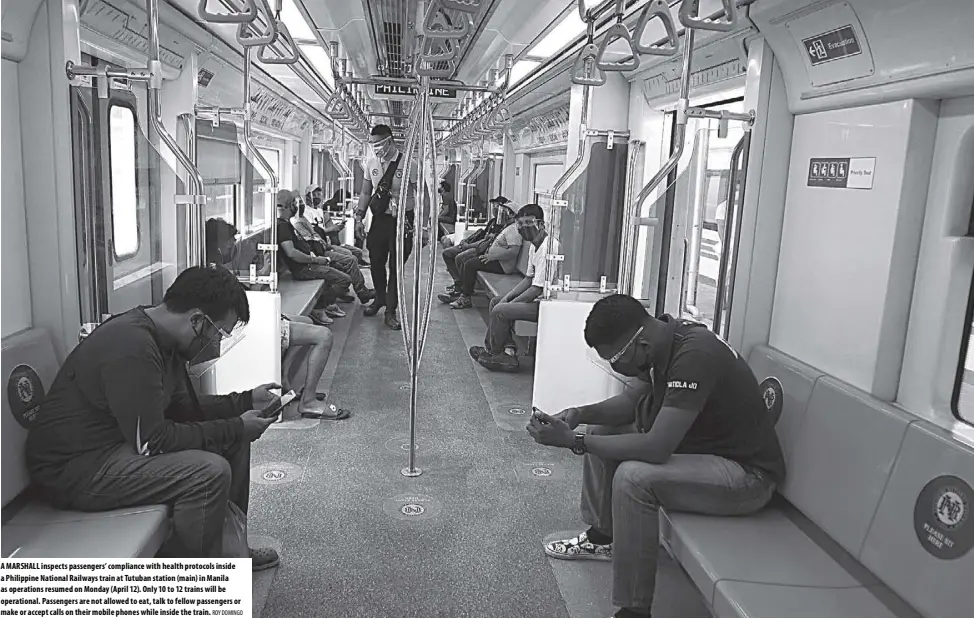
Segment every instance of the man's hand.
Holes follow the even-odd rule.
[[[260,410],[265,409],[273,403],[276,403],[281,397],[271,392],[272,389],[281,389],[281,385],[274,383],[268,383],[259,386],[252,390],[252,396],[253,406]]]
[[[355,236],[358,238],[365,238],[366,234],[365,226],[364,222],[360,220],[356,220],[355,225]]]
[[[243,429],[244,437],[248,442],[252,442],[261,437],[264,432],[279,416],[280,412],[275,416],[266,418],[262,417],[260,410],[250,410],[241,415],[241,419],[243,422]]]
[[[478,257],[481,263],[486,265],[490,260],[487,256],[486,254],[485,254]]]
[[[316,259],[316,263],[320,265],[329,266],[331,262],[331,259],[327,257],[315,257]]]
[[[574,443],[575,438],[573,430],[566,421],[559,417],[538,412],[533,415],[527,427],[528,432],[536,442],[543,445],[570,448]]]
[[[552,417],[560,419],[566,422],[573,431],[580,423],[581,411],[578,409],[573,407],[564,410],[553,416]]]

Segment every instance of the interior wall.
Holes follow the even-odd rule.
[[[798,116],[795,120],[782,239],[773,310],[770,345],[882,399],[892,400],[895,396],[912,291],[936,126],[936,104],[912,100]],[[815,186],[809,179],[812,158],[866,158],[874,160],[871,188],[840,188]]]
[[[27,235],[20,119],[19,89],[17,64],[8,60],[2,60],[2,136],[2,209],[2,262],[4,271],[2,281],[2,338],[31,327],[31,297],[29,264],[27,251]]]

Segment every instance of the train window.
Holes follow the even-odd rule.
[[[112,102],[109,109],[109,145],[110,179],[113,231],[113,246],[116,259],[120,261],[137,253],[139,246],[137,176],[137,130],[133,108]]]
[[[966,331],[962,338],[962,342],[955,385],[952,400],[952,410],[957,418],[974,425],[974,341],[972,341],[972,324],[974,324],[974,280],[972,280],[971,292],[969,298],[965,322]]]
[[[563,172],[563,163],[542,163],[534,166],[534,202],[538,203],[540,194],[550,191]]]

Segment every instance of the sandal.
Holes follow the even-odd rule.
[[[319,401],[325,401],[328,395],[324,392],[316,392],[316,399]],[[294,400],[298,401],[302,398],[304,389],[302,387],[297,393]]]
[[[332,414],[322,413],[309,413],[305,412],[301,413],[302,418],[333,420],[344,420],[349,418],[352,414],[350,410],[338,408],[334,405],[327,405]]]

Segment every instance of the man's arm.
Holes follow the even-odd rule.
[[[222,453],[243,439],[243,422],[239,417],[191,423],[179,423],[165,418],[163,407],[165,396],[163,378],[165,370],[161,359],[154,358],[146,354],[132,353],[115,358],[103,366],[101,376],[110,412],[116,419],[125,441],[138,453],[145,456],[195,449],[218,453]]]
[[[196,398],[199,404],[202,419],[195,419],[196,415],[193,411],[193,400],[185,380],[174,389],[170,406],[170,410],[182,417],[179,421],[208,421],[220,419],[230,419],[240,416],[245,412],[254,408],[253,396],[251,391],[226,395],[210,395],[196,394]]]
[[[519,299],[532,287],[531,285],[532,277],[525,277],[505,296],[508,300],[512,302]]]
[[[356,224],[363,223],[373,191],[372,183],[370,179],[364,179],[360,192],[358,203],[354,213]]]
[[[576,419],[578,423],[585,424],[614,426],[620,426],[635,422],[635,412],[640,396],[643,392],[628,390],[623,393],[598,403],[575,407],[578,412]]]
[[[296,248],[292,240],[287,240],[280,243],[280,247],[284,252],[287,257],[301,264],[328,264],[331,262],[326,259],[304,253]]]

